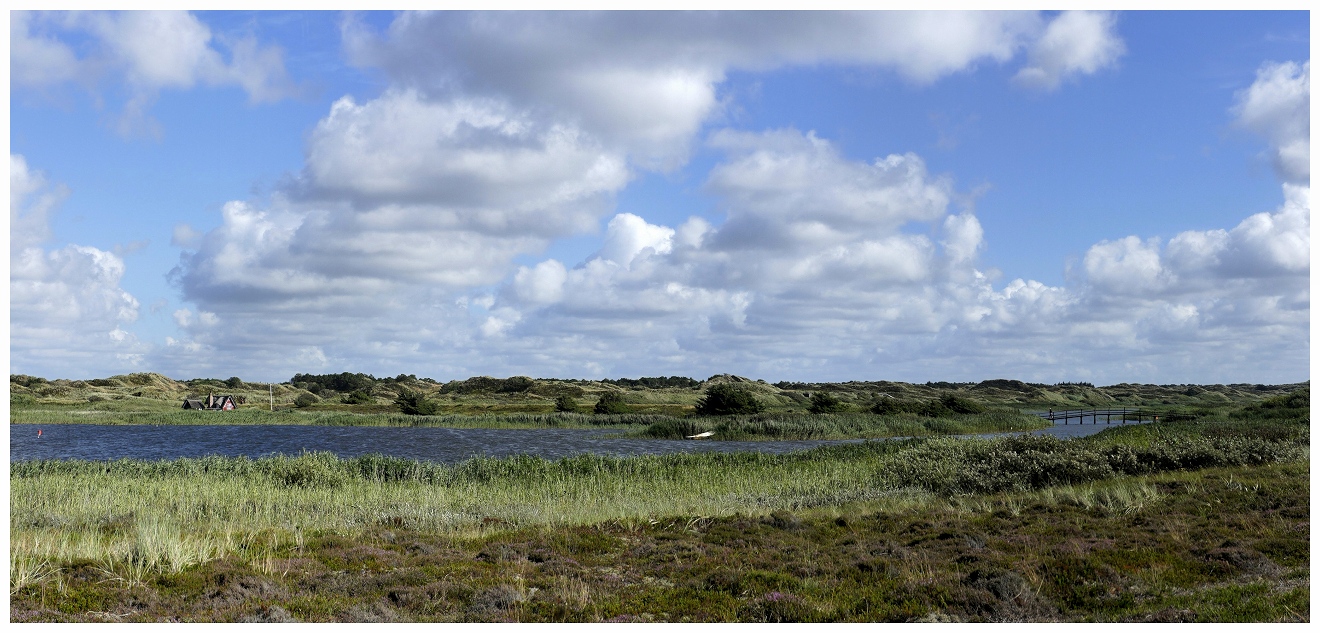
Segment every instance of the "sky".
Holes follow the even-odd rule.
[[[415,374],[443,381],[479,375],[584,378],[733,374],[772,381],[975,381],[1000,377],[1049,383],[1285,383],[1309,380],[1309,15],[1305,12],[1105,12],[349,13],[319,12],[11,12],[10,17],[10,372],[73,380],[149,370],[172,376],[288,380],[295,373]]]

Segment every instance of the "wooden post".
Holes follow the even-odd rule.
[[[270,398],[270,411],[273,412],[273,384],[268,383],[268,387]]]

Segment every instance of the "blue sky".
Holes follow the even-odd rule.
[[[132,371],[285,380],[295,372],[414,373],[445,380],[483,374],[583,377],[734,373],[770,380],[1089,380],[1095,382],[1292,382],[1309,378],[1309,15],[1304,12],[713,14],[53,13],[11,14],[11,372],[78,379]]]

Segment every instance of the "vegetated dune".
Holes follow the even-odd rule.
[[[749,392],[771,413],[807,412],[813,394],[824,391],[841,403],[845,412],[866,412],[881,398],[927,403],[951,395],[982,405],[1016,410],[1129,406],[1206,409],[1253,402],[1306,387],[1309,383],[1287,384],[1175,385],[1123,384],[1097,387],[1088,383],[1043,384],[1004,379],[959,383],[942,382],[908,383],[891,381],[805,382],[769,382],[721,373],[702,381],[684,377],[591,380],[480,376],[446,382],[411,375],[377,378],[367,374],[299,375],[282,383],[249,382],[238,378],[175,380],[157,373],[144,372],[86,380],[49,379],[24,375],[10,375],[11,403],[16,408],[55,408],[111,411],[142,410],[162,411],[179,407],[185,398],[200,398],[212,393],[234,395],[249,409],[291,408],[381,413],[397,410],[394,404],[402,392],[412,392],[436,403],[438,414],[517,414],[554,412],[556,399],[566,396],[575,402],[579,412],[588,413],[604,392],[618,393],[633,414],[689,415],[707,388],[724,383]]]

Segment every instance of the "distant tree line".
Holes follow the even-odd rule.
[[[681,376],[671,376],[667,377],[642,377],[635,379],[626,378],[612,379],[603,379],[599,382],[629,388],[646,388],[650,389],[671,388],[691,388],[699,386],[701,382],[689,377]]]
[[[486,376],[479,376],[460,381],[450,381],[441,387],[440,392],[445,394],[492,393],[522,393],[531,390],[536,384],[532,378],[525,376],[516,376],[505,379],[494,378]]]
[[[555,380],[566,383],[585,383],[598,382],[632,389],[647,388],[655,389],[662,388],[693,388],[699,386],[703,382],[689,377],[679,376],[670,376],[668,377],[642,377],[635,379],[628,378],[592,380],[568,378]]]
[[[972,400],[951,394],[947,394],[936,400],[927,401],[905,400],[887,397],[876,400],[869,410],[873,413],[885,415],[902,414],[913,414],[925,417],[939,417],[952,414],[971,414],[985,412],[986,408],[979,403]]]
[[[424,382],[435,382],[428,378],[419,379],[415,374],[400,374],[393,378],[388,377],[376,378],[371,374],[343,372],[338,374],[326,374],[322,375],[308,374],[295,374],[289,382],[293,387],[311,392],[320,395],[327,391],[345,394],[356,392],[369,392],[378,384],[390,384]]]

